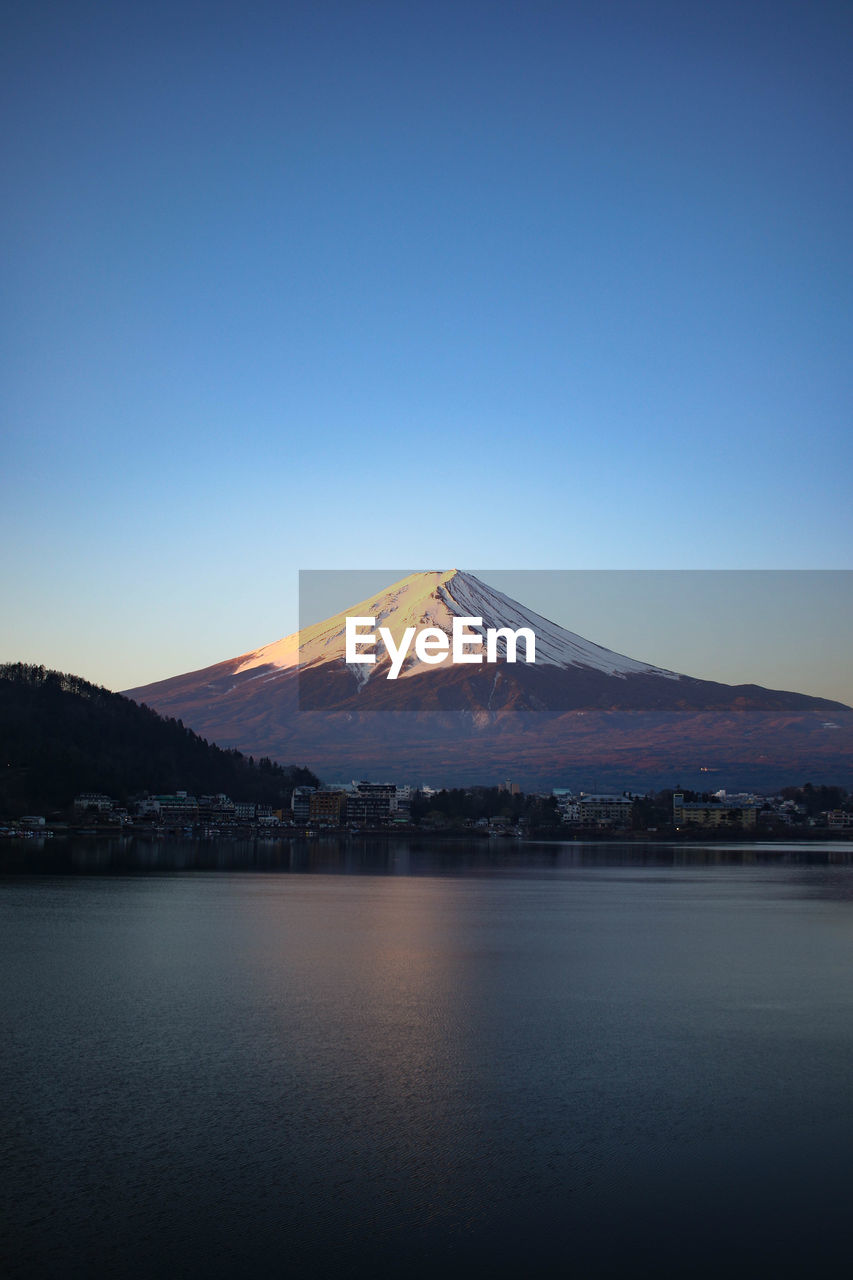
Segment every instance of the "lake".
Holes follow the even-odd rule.
[[[610,1276],[829,1275],[848,1251],[853,1171],[853,845],[716,846],[520,845],[510,841],[431,845],[408,840],[331,844],[91,841],[7,854],[0,889],[3,1222],[0,1244],[10,1276],[219,1277],[305,1273],[312,1276]]]

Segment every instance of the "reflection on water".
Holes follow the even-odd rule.
[[[221,839],[161,838],[133,835],[121,837],[83,836],[54,840],[0,841],[0,873],[124,873],[137,871],[252,870],[313,873],[417,875],[490,873],[512,875],[554,871],[581,866],[678,866],[849,865],[853,859],[853,843],[847,841],[791,843],[727,843],[581,842],[520,842],[501,839],[463,839],[324,837],[305,839]]]
[[[406,842],[205,847],[168,842],[143,848],[92,843],[69,850],[76,875],[7,876],[0,884],[0,1022],[4,1116],[0,1158],[10,1188],[0,1240],[14,1276],[237,1276],[304,1271],[314,1275],[613,1275],[825,1275],[847,1241],[853,1132],[853,922],[851,848],[756,850],[627,846],[449,847]],[[213,875],[184,874],[180,866],[232,868]]]

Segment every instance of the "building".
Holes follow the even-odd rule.
[[[605,827],[626,827],[631,825],[633,809],[633,800],[623,795],[611,794],[581,794],[577,801],[577,809],[579,825],[592,828]]]
[[[198,819],[199,807],[195,796],[190,795],[185,791],[181,790],[173,794],[155,795],[152,799],[156,805],[160,823],[165,826],[176,827],[192,826]]]
[[[556,800],[558,812],[562,821],[571,825],[590,828],[619,827],[627,827],[631,825],[633,813],[633,800],[624,795],[599,793],[574,795],[567,788],[555,788],[552,793]]]
[[[343,820],[346,800],[345,792],[337,790],[316,790],[309,796],[308,821],[327,826],[340,826]]]
[[[101,812],[109,812],[113,807],[113,801],[108,795],[101,793],[82,793],[73,800],[73,809],[78,813],[94,811]]]
[[[388,822],[396,807],[396,788],[394,784],[380,784],[360,781],[348,798],[347,805],[348,822],[353,825],[366,826],[382,825]]]
[[[395,795],[392,807],[392,816],[397,823],[409,823],[411,819],[412,787],[408,785],[402,786],[398,785],[395,789]]]
[[[673,797],[673,819],[675,827],[694,826],[714,828],[728,826],[745,827],[755,827],[760,806],[732,800],[713,801],[685,802],[683,793],[675,793]]]
[[[224,794],[220,793],[212,796],[201,796],[198,802],[198,821],[207,824],[232,824],[236,818],[236,805]]]
[[[568,796],[566,797],[558,797],[557,802],[557,806],[561,821],[573,825],[579,825],[581,821],[581,812],[579,798]]]
[[[556,802],[559,815],[562,822],[574,825],[579,824],[580,820],[579,800],[569,788],[553,788],[552,794]]]
[[[301,825],[309,822],[310,804],[310,798],[316,791],[314,787],[303,786],[294,788],[291,799],[291,809],[293,822]]]

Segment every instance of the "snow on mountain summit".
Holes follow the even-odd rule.
[[[487,585],[470,573],[456,572],[438,592],[447,597],[455,615],[482,616],[484,627],[531,628],[536,636],[536,663],[543,665],[584,667],[618,676],[640,673],[650,673],[675,679],[680,678],[678,674],[616,653],[585,639],[523,606],[501,592]]]
[[[241,657],[235,675],[256,668],[311,668],[332,662],[344,664],[346,617],[375,617],[375,627],[386,626],[398,643],[407,627],[435,627],[450,635],[454,617],[481,617],[481,633],[490,628],[531,628],[536,636],[536,666],[572,667],[588,669],[623,678],[635,674],[652,674],[678,680],[680,675],[605,649],[528,609],[469,572],[453,570],[416,572],[325,620]],[[414,676],[429,669],[412,657],[401,672],[401,678]],[[360,665],[349,668],[362,683],[376,670],[374,666]]]

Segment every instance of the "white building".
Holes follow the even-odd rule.
[[[75,812],[84,812],[93,810],[99,812],[108,812],[114,807],[111,797],[102,793],[82,793],[74,799],[73,805]]]

